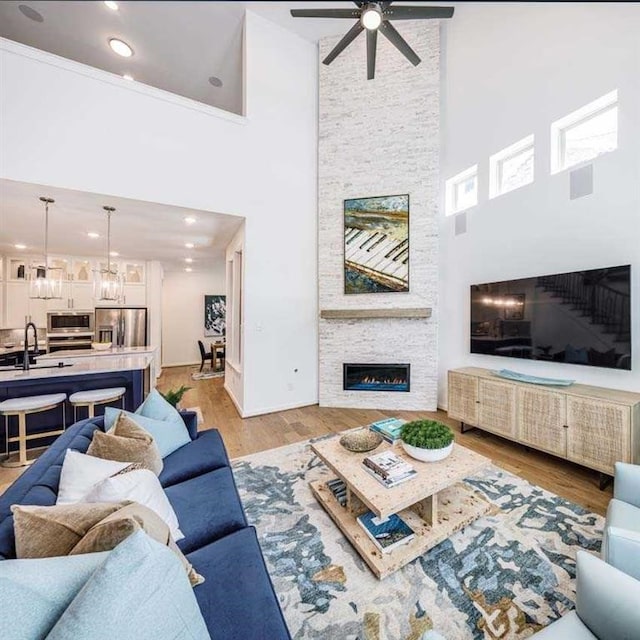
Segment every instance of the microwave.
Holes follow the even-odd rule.
[[[94,333],[94,312],[90,311],[62,312],[51,312],[47,313],[47,334],[61,334]]]

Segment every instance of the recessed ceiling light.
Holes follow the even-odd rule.
[[[23,250],[27,248],[28,247],[24,244],[18,243],[14,245],[15,248],[19,250]]]
[[[192,272],[192,268],[191,267],[187,267],[186,269],[185,267],[185,272]]]
[[[88,232],[87,235],[90,238],[95,239],[100,237],[100,234],[96,232]]]
[[[111,251],[110,254],[111,257],[118,257],[119,255],[120,254],[116,251]]]
[[[211,85],[217,88],[222,87],[223,83],[221,79],[215,76],[211,76],[208,80]]]
[[[108,42],[110,47],[116,54],[127,58],[133,56],[133,50],[128,44],[121,40],[116,38],[111,38]]]
[[[194,244],[192,243],[185,243],[185,247],[189,249],[193,249],[194,248]]]
[[[36,22],[40,23],[44,22],[44,18],[39,12],[27,5],[22,4],[18,6],[19,11],[27,18]]]
[[[193,261],[193,259],[188,257],[189,258],[185,258],[185,262],[188,263],[192,263]]]
[[[192,216],[188,216],[184,218],[184,222],[189,225],[191,225],[195,223],[196,222],[196,218]]]
[[[122,76],[125,80],[132,81],[134,80],[133,76],[132,76],[129,74],[123,74],[123,76]]]
[[[119,8],[117,2],[110,0],[105,0],[104,3],[106,7],[113,11],[118,11]]]

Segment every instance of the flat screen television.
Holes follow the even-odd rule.
[[[471,285],[471,305],[470,342],[472,353],[631,370],[631,267],[626,265],[614,267]]]

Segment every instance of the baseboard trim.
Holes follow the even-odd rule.
[[[228,384],[225,376],[225,381],[223,387],[230,398],[236,409],[241,418],[246,417],[242,408]]]
[[[185,366],[199,366],[200,362],[198,361],[194,361],[196,362],[192,362],[170,363],[164,363],[164,361],[161,365],[162,368],[171,368]]]

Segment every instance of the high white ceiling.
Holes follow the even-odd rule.
[[[102,206],[107,205],[117,208],[112,217],[111,249],[119,253],[118,259],[159,260],[167,271],[181,270],[190,266],[194,272],[209,270],[215,262],[223,258],[226,247],[242,223],[243,218],[239,217],[122,198],[1,179],[0,184],[0,254],[19,254],[42,255],[44,242],[44,206],[39,200],[40,196],[52,197],[56,202],[49,208],[49,253],[61,255],[94,256],[106,256],[106,238],[107,218]],[[97,232],[101,236],[94,240],[87,236],[87,232]],[[184,217],[194,217],[196,222],[189,225],[184,221]],[[16,250],[15,244],[27,244],[27,250]],[[192,250],[185,247],[186,242],[196,246]],[[184,262],[187,257],[193,258],[193,264]]]
[[[320,7],[353,8],[353,2],[217,2],[118,0],[118,11],[109,10],[102,1],[2,0],[0,4],[0,36],[119,75],[130,74],[137,81],[236,113],[242,111],[242,36],[244,11],[249,9],[312,42],[324,36],[345,34],[354,21],[350,19],[291,18],[290,9]],[[107,44],[110,37],[122,39],[134,49],[134,55],[127,59],[114,54]],[[22,11],[29,13],[29,8],[35,10],[42,18],[41,22],[26,17]],[[219,87],[212,86],[208,80],[213,75],[224,83]],[[410,2],[417,5],[454,4],[446,2]]]

